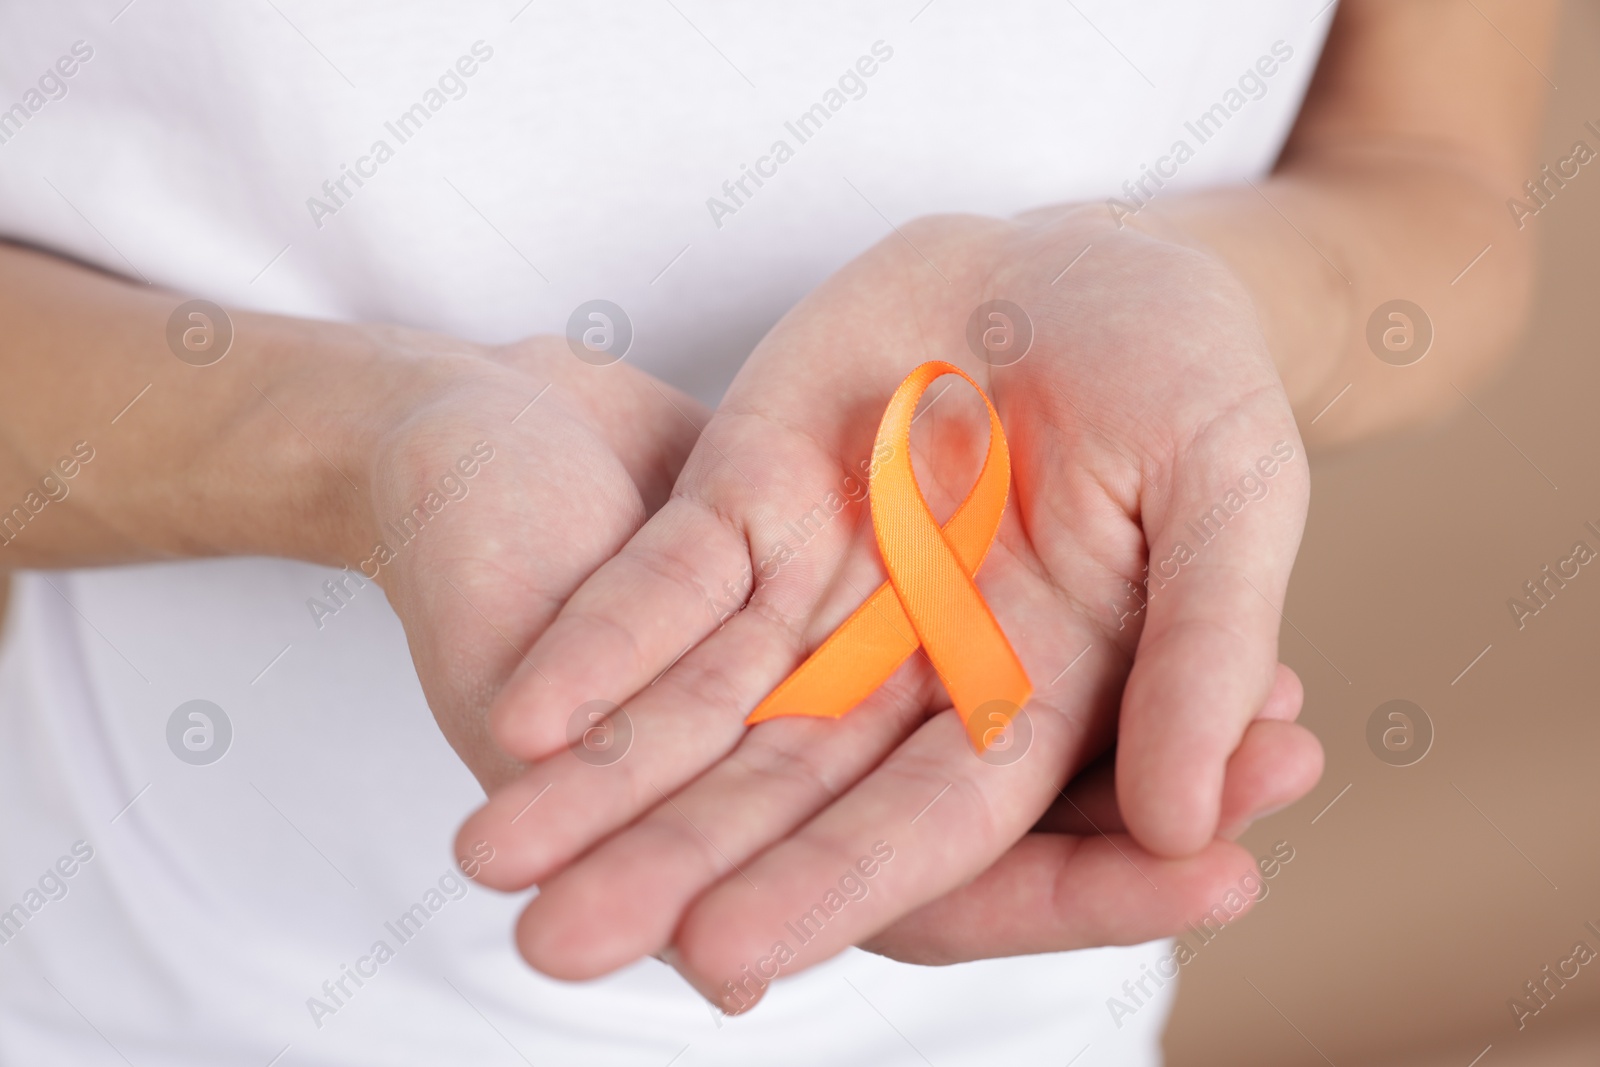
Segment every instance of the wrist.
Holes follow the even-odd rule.
[[[0,316],[9,326],[0,344],[0,421],[7,427],[0,453],[0,507],[8,521],[0,536],[0,566],[54,568],[200,556],[252,554],[287,556],[334,564],[346,563],[365,541],[373,465],[385,431],[440,395],[442,382],[476,366],[489,366],[484,349],[449,338],[396,328],[317,322],[243,311],[195,310],[178,294],[121,282],[62,260],[0,243]],[[191,333],[206,346],[191,349]]]
[[[487,366],[478,348],[455,339],[388,326],[350,325],[242,314],[236,315],[237,350],[212,370],[231,365],[217,383],[230,396],[233,413],[219,430],[199,485],[212,519],[202,524],[205,541],[188,554],[275,555],[338,566],[355,566],[370,550],[376,537],[375,502],[383,459],[392,449],[395,435],[419,409],[435,403],[467,373]]]

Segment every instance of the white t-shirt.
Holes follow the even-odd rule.
[[[1117,197],[1128,208],[1179,189],[1258,176],[1269,169],[1296,112],[1330,17],[1321,0],[849,2],[754,7],[721,0],[569,5],[535,3],[320,5],[304,0],[66,0],[0,8],[0,234],[224,305],[324,318],[398,321],[488,342],[562,331],[574,307],[598,296],[625,307],[636,333],[630,361],[713,402],[761,333],[810,288],[904,219],[942,210],[1005,214],[1060,201]],[[752,1015],[723,1020],[653,959],[594,984],[560,984],[533,973],[513,953],[509,930],[520,903],[451,878],[448,841],[482,794],[433,726],[395,617],[372,585],[319,627],[306,607],[329,574],[293,561],[237,559],[18,576],[0,660],[0,1063],[184,1065],[663,1064],[1153,1064],[1173,982],[1128,1018],[1106,1008],[1160,944],[925,969],[854,952],[776,985]],[[310,1007],[351,968],[368,973],[328,1013]],[[105,426],[89,442],[109,452],[125,427]],[[223,710],[191,719],[195,699]],[[417,904],[428,918],[394,927]]]

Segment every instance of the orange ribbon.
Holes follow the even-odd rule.
[[[976,382],[954,365],[933,360],[918,367],[896,388],[880,424],[874,454],[887,445],[889,457],[870,476],[870,496],[874,531],[889,578],[747,717],[747,725],[782,716],[842,717],[883,684],[920,645],[939,674],[976,750],[983,752],[1004,732],[993,724],[1008,724],[1031,695],[1031,681],[973,580],[998,529],[1010,483],[1009,451],[998,415]],[[984,464],[969,495],[941,529],[916,484],[909,447],[912,418],[919,399],[934,380],[946,374],[958,375],[983,395],[991,427]]]

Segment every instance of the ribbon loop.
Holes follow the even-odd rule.
[[[841,717],[881,686],[920,646],[941,678],[976,750],[985,751],[995,735],[992,706],[975,715],[985,705],[1009,708],[1013,717],[1031,695],[1031,681],[973,580],[997,532],[1010,484],[1009,452],[997,412],[974,380],[952,364],[932,360],[916,368],[896,389],[880,423],[875,451],[887,446],[888,457],[871,476],[870,493],[874,531],[889,578],[747,717],[747,725],[782,716]],[[961,377],[983,396],[991,427],[984,464],[968,496],[942,528],[934,518],[916,482],[910,455],[911,422],[919,399],[933,381],[949,373]]]

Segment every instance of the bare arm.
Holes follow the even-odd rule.
[[[169,293],[133,284],[37,251],[0,244],[0,444],[0,568],[57,567],[181,556],[260,553],[331,563],[354,560],[366,540],[358,499],[376,439],[421,392],[434,357],[403,355],[400,333],[245,313],[230,316],[235,336],[225,357],[209,367],[184,362],[168,348],[168,319],[183,300]]]
[[[1533,161],[1548,84],[1544,80],[1559,4],[1549,0],[1342,0],[1312,87],[1278,168],[1258,190],[1245,186],[1154,202],[1133,224],[1203,245],[1220,254],[1246,282],[1302,429],[1310,445],[1348,441],[1432,415],[1458,399],[1449,385],[1476,379],[1502,354],[1521,325],[1532,281],[1532,234],[1517,231],[1505,204],[1538,169]],[[1403,370],[1384,364],[1369,349],[1365,331],[1371,312],[1392,299],[1412,300],[1430,317],[1436,340],[1431,355]],[[1352,388],[1324,417],[1309,423],[1348,383]],[[1478,253],[1494,247],[1457,280]]]
[[[198,367],[174,354],[167,324],[183,298],[126,282],[36,251],[0,245],[0,572],[211,555],[272,555],[348,567],[382,586],[406,628],[423,688],[446,736],[486,786],[516,769],[486,736],[485,706],[519,654],[580,579],[611,554],[665,497],[697,432],[695,402],[624,364],[601,369],[574,358],[563,339],[540,336],[497,348],[398,327],[338,324],[235,311],[231,349],[216,363]],[[516,418],[537,395],[537,413]]]
[[[1258,188],[1224,189],[1153,202],[1132,224],[1213,249],[1246,281],[1303,430],[1313,443],[1349,440],[1427,415],[1453,399],[1449,381],[1469,380],[1503,351],[1521,321],[1531,280],[1531,234],[1515,232],[1504,204],[1527,177],[1546,85],[1542,77],[1558,5],[1552,0],[1344,0],[1304,109],[1277,171]],[[357,485],[380,436],[463,362],[470,346],[423,334],[236,313],[233,349],[219,364],[194,368],[167,350],[167,322],[180,300],[29,249],[0,244],[0,508],[12,521],[0,526],[0,569],[231,553],[269,553],[332,563],[351,561],[368,540]],[[1436,356],[1399,372],[1374,358],[1364,335],[1371,310],[1398,296],[1421,305],[1439,338]],[[59,465],[81,441],[95,457],[66,480]],[[1312,427],[1310,420],[1349,382],[1351,392]],[[1460,270],[1491,243],[1494,247],[1457,282]],[[1517,31],[1514,48],[1495,27]]]

